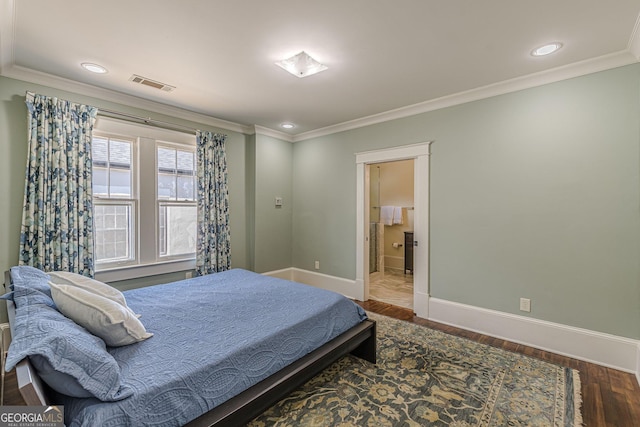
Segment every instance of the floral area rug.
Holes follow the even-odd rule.
[[[251,422],[250,427],[277,426],[443,426],[458,427],[481,426],[533,426],[582,427],[580,381],[577,371],[447,334],[417,325],[370,313],[369,317],[377,321],[378,341],[378,363],[375,365],[351,356],[342,358]]]

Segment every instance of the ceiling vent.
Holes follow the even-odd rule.
[[[169,85],[134,74],[130,77],[130,81],[157,89],[167,92],[173,91],[176,87]]]

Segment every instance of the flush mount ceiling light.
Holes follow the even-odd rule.
[[[84,68],[84,69],[93,73],[101,74],[105,74],[109,71],[104,67],[98,64],[85,62],[80,65]]]
[[[292,123],[285,122],[287,123],[282,123],[280,126],[285,129],[291,129],[295,127],[296,126]]]
[[[307,54],[307,53],[303,51],[290,58],[280,61],[275,62],[275,64],[299,78],[306,77],[318,73],[327,69],[328,67],[320,63]]]
[[[554,43],[550,43],[539,47],[533,50],[532,49],[531,55],[534,56],[543,56],[548,55],[555,52],[561,48],[563,43],[555,42]]]

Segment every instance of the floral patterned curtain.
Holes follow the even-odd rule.
[[[230,269],[231,260],[230,255],[229,204],[225,147],[226,135],[216,134],[206,131],[196,131],[198,165],[197,169],[198,177],[197,213],[198,229],[196,263],[196,275],[202,275]]]
[[[26,179],[20,243],[19,265],[30,265],[45,271],[64,270],[93,277],[94,266],[91,135],[97,112],[96,108],[27,92],[26,101],[28,109],[28,156],[26,170]]]

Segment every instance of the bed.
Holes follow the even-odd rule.
[[[339,358],[350,353],[375,363],[375,324],[357,304],[336,293],[235,268],[226,272],[123,292],[129,309],[137,314],[151,336],[132,344],[116,347],[105,346],[107,354],[116,361],[120,376],[119,388],[104,401],[94,397],[71,397],[52,390],[39,378],[48,376],[44,370],[36,371],[32,365],[33,356],[23,357],[15,365],[20,390],[28,405],[64,404],[66,426],[113,425],[199,426],[208,425],[243,425]],[[40,312],[52,317],[60,314],[47,293],[49,275],[28,267],[14,267],[4,283],[12,283],[14,301],[8,300],[9,319],[14,337],[30,325],[26,321]],[[15,341],[16,350],[12,357],[17,360],[25,351],[20,346],[25,340],[13,340],[7,360],[9,366]],[[37,301],[27,309],[22,299],[24,292]],[[38,327],[29,333],[49,338]],[[55,322],[74,322],[56,317]],[[50,318],[39,324],[52,324]]]

